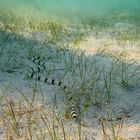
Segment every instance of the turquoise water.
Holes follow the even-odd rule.
[[[3,7],[11,10],[21,15],[28,15],[42,17],[46,16],[53,17],[62,17],[60,18],[67,17],[77,18],[82,17],[89,17],[100,16],[105,15],[103,14],[109,15],[113,13],[128,13],[132,15],[133,16],[138,16],[140,12],[140,0],[0,0],[0,5],[1,9]]]

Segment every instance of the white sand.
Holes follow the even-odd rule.
[[[101,106],[101,108],[94,106],[88,108],[84,115],[82,119],[82,131],[84,135],[85,133],[90,140],[92,135],[94,137],[98,140],[103,140],[102,134],[100,118],[105,117],[111,122],[116,122],[116,117],[122,117],[123,125],[122,129],[120,133],[121,137],[127,140],[134,140],[132,139],[139,140],[140,138],[140,89],[137,87],[131,90],[126,90],[122,88],[116,84],[114,88],[114,93],[112,98],[110,102],[105,106]],[[111,62],[112,60],[106,56],[102,56],[96,55],[99,51],[99,50],[104,48],[114,54],[114,55],[119,54],[123,51],[125,51],[126,57],[126,61],[129,62],[136,60],[135,65],[139,67],[140,51],[139,44],[127,45],[123,48],[117,44],[116,40],[110,39],[110,34],[108,37],[106,32],[106,36],[104,37],[105,32],[100,32],[97,38],[93,32],[83,41],[79,45],[78,49],[84,52],[86,56],[90,55],[92,61],[93,56],[98,62],[101,67],[105,66],[106,70],[110,69]],[[0,95],[4,93],[2,92],[8,87],[5,93],[8,97],[6,98],[11,98],[16,101],[20,100],[21,96],[19,90],[23,92],[25,96],[29,96],[33,92],[32,88],[35,84],[34,80],[27,80],[25,77],[25,72],[26,70],[25,65],[31,65],[28,59],[24,55],[25,51],[23,49],[22,58],[19,54],[16,62],[20,63],[23,62],[21,68],[16,68],[15,72],[9,73],[0,71]],[[65,111],[63,111],[65,103],[64,102],[64,91],[57,86],[47,85],[43,83],[37,82],[37,89],[36,93],[38,97],[42,93],[46,102],[46,109],[48,109],[52,106],[54,97],[56,95],[57,112],[61,111],[62,118]],[[73,121],[69,120],[65,120],[65,128],[67,132],[72,128],[77,128],[77,124]],[[54,60],[54,64],[55,68],[63,68],[64,64],[63,60],[58,61]],[[63,71],[61,72],[55,72],[54,71],[55,75],[51,74],[49,75],[62,80]],[[107,116],[107,110],[115,113],[114,121],[110,120]],[[71,79],[68,74],[64,79],[68,85],[72,84],[68,82],[72,80]],[[45,64],[49,67],[47,68],[52,68],[53,63],[49,61]],[[22,35],[25,34],[25,38],[29,37],[30,38],[32,34],[27,34],[23,32]],[[41,46],[37,44],[35,47],[36,50],[39,50]],[[115,27],[116,28],[124,25],[116,24]],[[44,54],[49,55],[45,48]],[[38,100],[38,105],[42,104],[42,102]],[[56,51],[54,51],[55,56],[57,56]],[[57,64],[61,61],[62,63],[61,65]],[[1,131],[0,134],[4,135]],[[108,128],[107,131],[110,133]],[[61,55],[60,58],[63,59]],[[8,45],[8,42],[5,44]],[[3,130],[3,128],[0,129]]]

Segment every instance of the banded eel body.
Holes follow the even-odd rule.
[[[79,111],[78,108],[79,107],[78,102],[79,102],[78,99],[74,101],[71,106],[71,116],[73,119],[77,119],[78,116],[77,115]]]
[[[38,70],[39,73],[40,69],[41,68],[37,68],[35,71],[35,69],[31,67],[28,71],[29,73],[28,72],[28,77],[33,79],[36,80],[49,84],[54,85],[60,86],[62,89],[66,90],[67,86],[62,83],[62,82],[52,78],[46,77],[42,77],[44,76],[38,75],[36,74]]]
[[[39,65],[37,66],[41,66],[44,70],[46,69],[45,64],[46,63],[42,60],[46,59],[43,57],[41,60],[40,56],[36,56],[35,58],[35,55],[32,59],[32,61],[33,63]],[[39,72],[40,72],[40,71],[39,70]]]
[[[45,70],[46,69],[45,65],[45,61],[44,63],[38,55],[37,57],[33,57],[32,60],[33,63],[37,65],[34,69],[33,67],[28,68],[28,74],[27,72],[28,77],[33,79],[39,81],[52,85],[56,85],[60,87],[65,91],[66,95],[67,95],[71,92],[68,90],[68,86],[63,83],[63,82],[53,78],[45,77],[41,76],[41,74],[38,74],[42,71],[40,70],[43,69]],[[77,102],[77,100],[74,100],[71,95],[70,97],[68,97],[67,101],[72,103],[70,103],[69,112],[71,113],[69,113],[72,119],[76,120],[78,115]]]

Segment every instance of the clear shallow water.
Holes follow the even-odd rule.
[[[61,18],[66,17],[76,18],[83,17],[87,17],[91,18],[96,16],[97,17],[101,16],[105,14],[109,15],[113,13],[128,13],[132,15],[133,16],[138,16],[140,12],[140,0],[0,0],[0,5],[1,9],[3,7],[11,10],[21,15],[29,16],[48,17],[57,17]]]

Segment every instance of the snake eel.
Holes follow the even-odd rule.
[[[31,60],[35,65],[37,67],[33,68],[35,67],[28,67],[27,74],[29,78],[39,81],[43,82],[47,84],[56,85],[60,87],[64,90],[66,94],[70,93],[69,89],[68,91],[68,86],[66,85],[61,81],[57,80],[53,78],[50,78],[46,76],[46,77],[39,75],[37,74],[40,73],[43,68],[45,70],[46,69],[45,62],[39,57],[41,56],[34,56]],[[69,97],[68,102],[71,102],[69,109],[70,118],[74,119],[75,121],[78,117],[78,112],[77,103],[77,99],[73,100],[72,97],[73,96]]]

